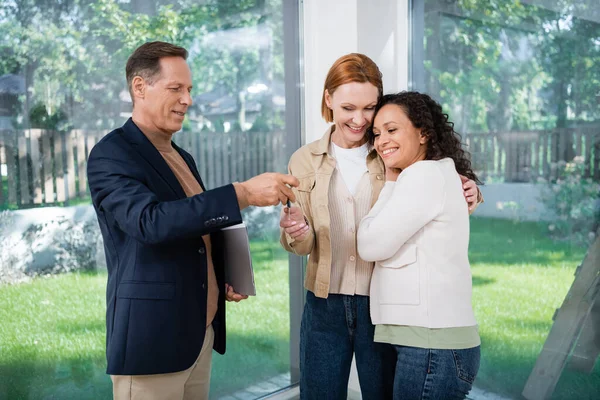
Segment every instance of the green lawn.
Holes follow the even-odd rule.
[[[104,318],[106,273],[74,273],[46,278],[40,278],[25,284],[0,286],[0,399],[112,399],[110,379],[105,375],[105,331]],[[259,296],[228,305],[228,336],[226,356],[214,355],[211,395],[217,396],[253,384],[289,370],[289,300],[287,255],[276,242],[253,242],[252,249],[255,265],[255,280]]]
[[[556,308],[560,307],[573,281],[576,266],[582,262],[586,249],[572,247],[568,244],[555,243],[545,237],[540,226],[533,223],[519,223],[503,220],[472,218],[470,260],[472,265],[474,289],[473,301],[482,339],[482,362],[476,384],[485,389],[515,397],[519,396],[541,350],[552,324],[552,317]],[[553,398],[560,399],[597,399],[600,391],[600,363],[596,363],[595,371],[590,376],[566,370],[560,379]]]
[[[488,390],[518,398],[551,326],[554,309],[559,307],[573,280],[574,268],[582,260],[585,250],[549,241],[537,224],[473,218],[472,223],[471,253],[474,281],[474,304],[482,338],[482,364],[476,385]],[[106,274],[72,274],[36,279],[30,283],[0,286],[0,398],[19,399],[108,399],[111,395],[110,381],[104,373],[104,303]],[[228,351],[226,356],[214,355],[212,394],[217,395],[241,388],[276,374],[287,372],[289,363],[289,314],[287,256],[275,242],[253,242],[252,249],[256,269],[255,276],[259,296],[240,303],[228,305]],[[600,368],[598,363],[593,374],[589,376],[567,371],[560,380],[554,399],[593,399],[600,389]]]

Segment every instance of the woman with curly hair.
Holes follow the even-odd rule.
[[[459,174],[478,182],[466,152],[462,149],[459,137],[441,106],[428,95],[416,92],[403,92],[383,96],[377,104],[369,137],[385,165],[386,182],[375,205],[361,222],[358,232],[358,250],[362,259],[375,262],[370,289],[370,311],[375,330],[375,342],[393,344],[397,357],[394,384],[394,399],[464,399],[470,390],[479,367],[480,355],[480,339],[471,303],[472,282],[468,254],[469,232],[469,212],[465,202]]]
[[[357,251],[356,233],[361,219],[368,214],[385,183],[384,164],[367,139],[367,131],[371,124],[375,107],[383,92],[382,74],[376,64],[368,56],[354,53],[342,56],[332,65],[326,77],[321,100],[322,116],[330,125],[321,138],[298,149],[291,157],[288,169],[301,182],[295,190],[296,202],[285,208],[280,220],[281,231],[280,242],[287,251],[300,256],[309,255],[306,268],[305,285],[307,292],[300,330],[300,399],[305,400],[345,400],[348,396],[348,383],[353,357],[355,357],[362,398],[366,400],[384,400],[392,398],[395,355],[392,345],[373,342],[375,328],[371,322],[369,311],[369,290],[374,263],[361,259]],[[476,183],[465,177],[463,203],[473,211],[481,200]]]

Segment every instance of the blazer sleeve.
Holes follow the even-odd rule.
[[[403,244],[440,213],[445,203],[445,181],[435,162],[418,162],[403,171],[400,175],[396,183],[387,182],[380,197],[370,212],[360,223],[357,240],[358,250],[361,258],[366,261],[378,261],[387,259],[393,256]]]
[[[97,145],[92,149],[88,161],[87,172],[92,201],[98,212],[111,214],[120,229],[140,242],[148,244],[159,244],[180,239],[209,234],[231,225],[241,223],[242,218],[234,188],[231,184],[190,197],[173,201],[160,201],[156,195],[144,182],[139,167],[125,151],[103,142],[104,146]]]

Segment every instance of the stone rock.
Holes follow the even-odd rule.
[[[40,208],[14,211],[6,211],[0,214],[0,231],[3,239],[0,243],[0,282],[18,282],[35,276],[80,270],[92,270],[105,267],[102,240],[96,217],[92,205],[85,206]]]
[[[91,205],[69,207],[52,207],[0,212],[0,283],[14,283],[26,280],[36,276],[81,270],[107,269],[103,243],[95,212]],[[251,239],[260,240],[277,240],[279,236],[279,225],[280,207],[252,207],[243,211],[243,216]]]

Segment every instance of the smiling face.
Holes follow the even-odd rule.
[[[358,147],[367,142],[366,131],[370,125],[373,117],[374,109],[378,99],[379,92],[376,86],[370,83],[349,82],[338,87],[332,95],[325,90],[325,101],[328,107],[332,110],[335,129],[332,135],[332,141],[337,145],[343,148],[349,148]]]
[[[421,134],[421,130],[414,127],[414,126],[404,111],[400,106],[393,104],[387,104],[380,109],[375,118],[373,127],[374,145],[376,150],[383,160],[386,167],[404,169],[416,162],[425,159],[427,148],[427,137]]]
[[[191,72],[186,60],[181,57],[165,57],[160,59],[160,73],[148,81],[138,75],[132,81],[132,90],[135,97],[134,119],[147,129],[154,131],[171,135],[181,129],[186,113],[192,102],[191,94],[192,82]]]

